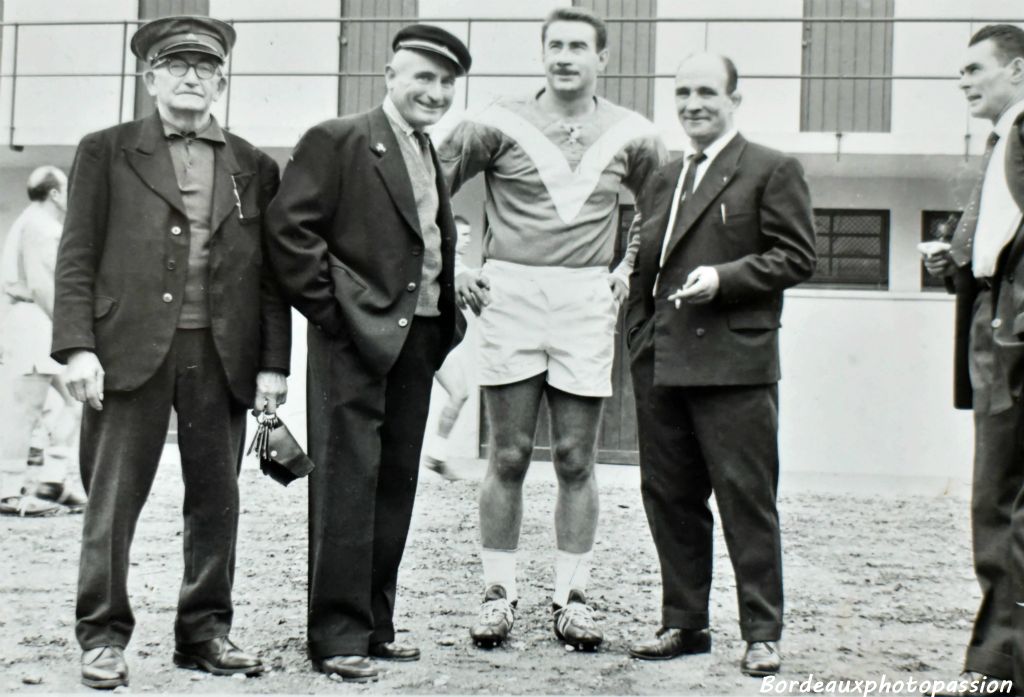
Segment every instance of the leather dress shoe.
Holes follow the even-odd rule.
[[[201,642],[177,644],[173,656],[174,665],[181,668],[202,670],[215,675],[231,675],[236,674],[255,675],[263,672],[264,666],[257,656],[244,652],[225,635]]]
[[[758,642],[749,642],[741,663],[741,672],[752,677],[764,677],[777,674],[781,666],[781,658],[775,641],[762,641]]]
[[[420,650],[415,647],[399,645],[393,642],[372,643],[369,648],[369,653],[372,657],[385,660],[400,661],[416,661],[420,659]]]
[[[707,653],[711,651],[711,636],[708,629],[686,629],[674,628],[662,628],[657,634],[657,639],[632,644],[629,648],[630,656],[644,660],[667,660],[680,656]]]
[[[96,689],[111,689],[128,685],[128,669],[123,654],[123,648],[112,646],[104,646],[85,650],[82,655],[81,666],[81,681],[85,686]]]
[[[347,656],[334,656],[313,661],[316,670],[325,674],[334,674],[346,681],[361,682],[376,680],[379,675],[378,670],[367,657],[359,655],[351,655]]]

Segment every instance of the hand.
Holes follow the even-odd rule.
[[[614,274],[609,274],[607,280],[616,304],[619,305],[627,298],[629,290],[628,284],[623,281],[621,277]]]
[[[691,304],[705,304],[711,302],[717,294],[719,287],[719,276],[715,268],[701,265],[692,271],[681,288],[668,296],[669,300],[674,301],[677,310],[684,299]]]
[[[925,267],[929,274],[938,277],[950,276],[955,272],[956,267],[950,255],[950,244],[940,241],[929,241],[918,244],[918,250],[922,255]]]
[[[70,355],[64,375],[64,382],[72,397],[80,402],[86,402],[97,411],[102,410],[102,401],[104,397],[104,371],[95,353],[87,350],[79,350]]]
[[[285,376],[278,371],[266,370],[259,372],[256,378],[256,394],[253,407],[253,416],[257,415],[262,412],[270,415],[275,414],[278,407],[286,403],[287,395],[287,382]]]
[[[470,270],[459,274],[455,281],[455,289],[456,303],[460,309],[470,308],[475,315],[480,315],[482,311],[490,302],[490,282],[483,274],[481,270]]]

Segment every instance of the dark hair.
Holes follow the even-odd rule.
[[[468,219],[460,214],[455,214],[453,219],[456,224],[470,225]]]
[[[726,88],[727,94],[731,95],[736,91],[738,84],[738,71],[733,61],[728,57],[723,55],[721,58],[726,71],[727,78],[726,83]]]
[[[555,22],[582,22],[591,25],[595,31],[596,41],[596,50],[601,51],[605,49],[607,44],[607,28],[604,21],[588,9],[581,7],[559,7],[550,12],[542,27],[542,42],[546,40],[546,33],[550,25]]]
[[[969,46],[973,46],[983,41],[990,40],[995,44],[995,52],[1004,65],[1016,58],[1024,58],[1024,30],[1017,26],[1008,24],[996,24],[982,27],[970,39]]]
[[[41,179],[34,183],[30,180],[27,190],[28,197],[31,201],[38,202],[45,201],[49,196],[50,190],[61,190],[62,183],[55,168],[47,168]]]

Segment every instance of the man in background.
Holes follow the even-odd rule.
[[[77,464],[76,446],[81,407],[68,395],[60,376],[63,368],[49,357],[54,305],[54,273],[67,205],[67,177],[58,167],[44,166],[32,171],[27,182],[29,204],[16,220],[8,234],[0,264],[0,303],[4,305],[0,343],[0,394],[4,394],[7,408],[0,422],[0,515],[41,516],[66,511],[81,511],[86,499],[67,482],[67,468],[73,462]],[[34,432],[44,435],[49,445],[35,456],[43,459],[39,467],[27,467]],[[43,423],[48,404],[51,412]]]

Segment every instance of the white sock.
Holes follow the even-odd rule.
[[[571,590],[577,590],[585,594],[589,580],[592,551],[581,553],[574,553],[558,550],[557,552],[555,570],[555,589],[553,595],[553,601],[558,605],[564,607],[568,602],[569,595]]]
[[[485,588],[489,588],[494,585],[500,585],[506,590],[507,598],[510,602],[518,599],[518,595],[516,583],[516,568],[517,550],[503,550],[482,548],[481,555]]]

